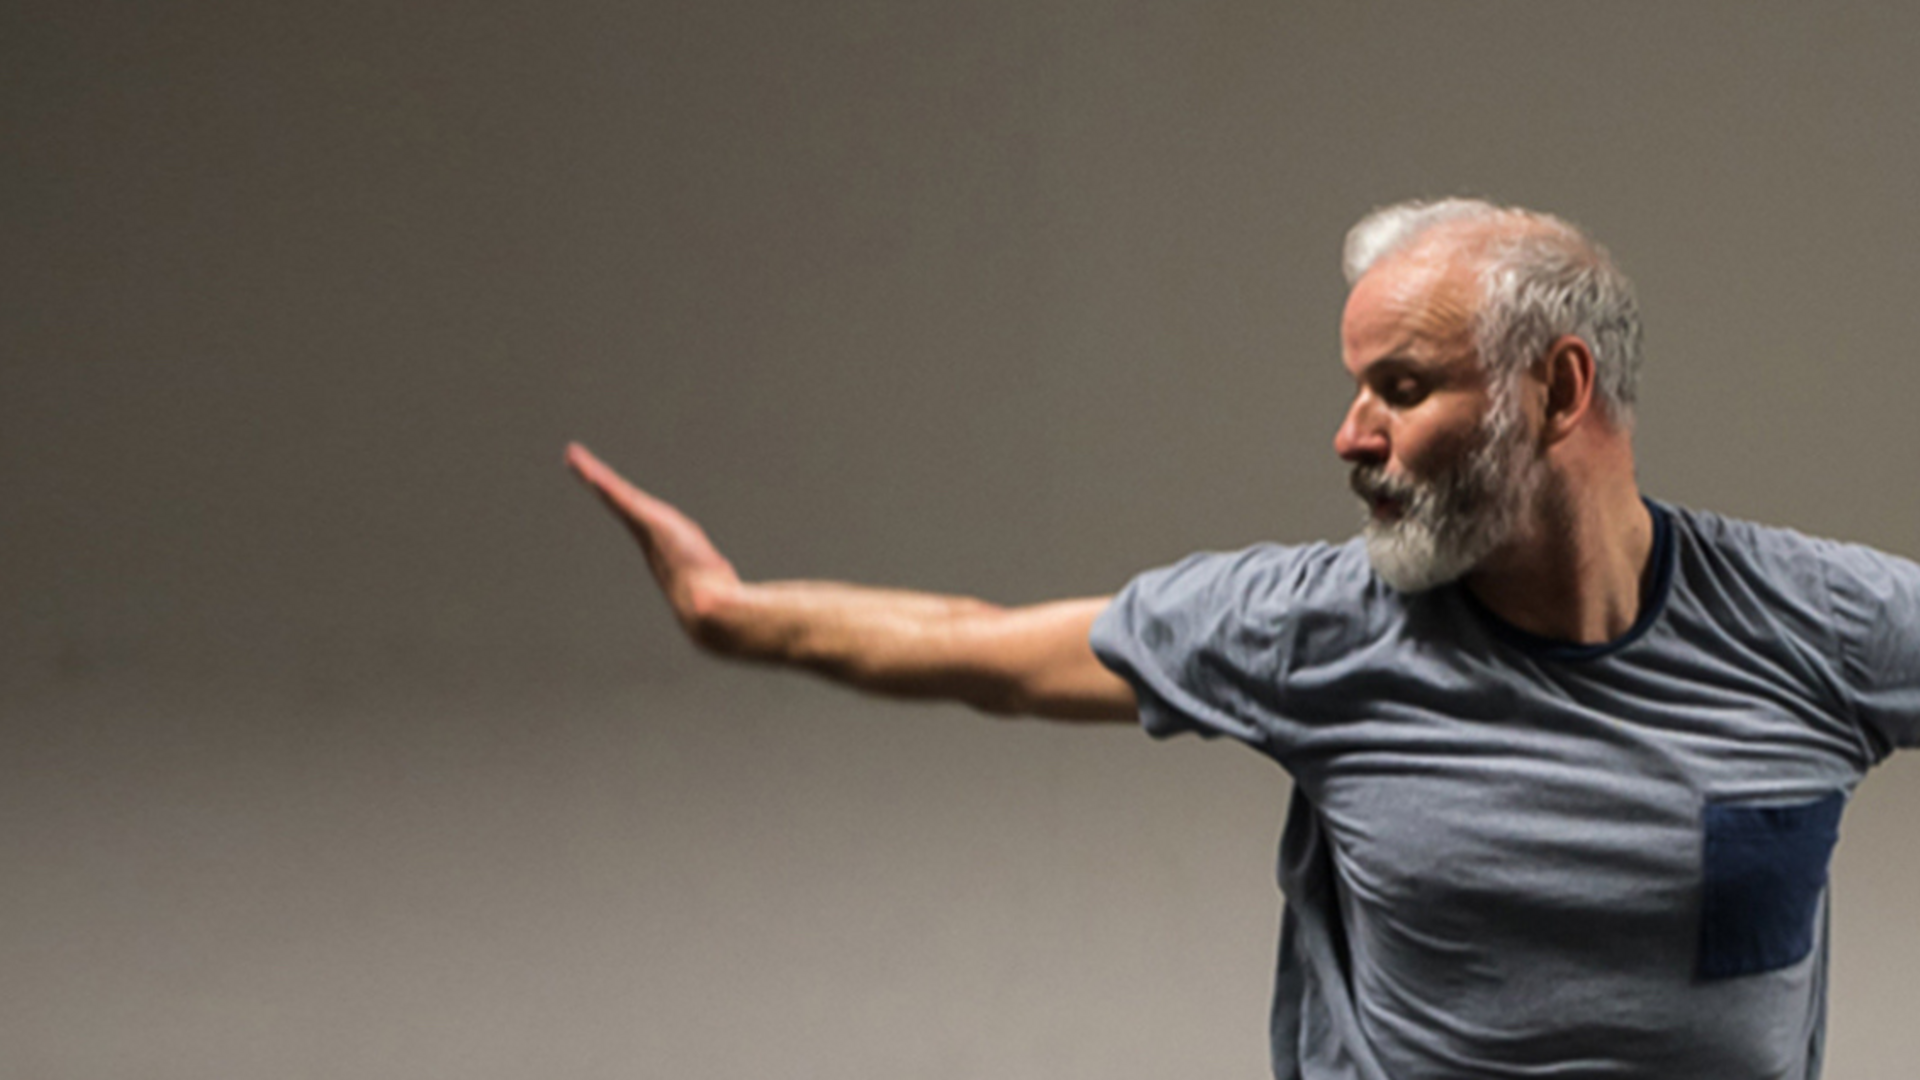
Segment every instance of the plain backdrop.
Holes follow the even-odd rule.
[[[560,468],[573,437],[698,517],[748,575],[833,577],[1023,601],[1104,591],[1193,549],[1348,535],[1358,518],[1329,445],[1350,385],[1337,360],[1340,237],[1366,209],[1412,195],[1477,194],[1557,211],[1592,228],[1638,281],[1650,337],[1637,443],[1651,495],[1920,555],[1915,281],[1920,278],[1920,8],[1840,3],[1150,3],[705,0],[119,4],[17,0],[0,10],[0,1074],[26,1079],[755,1077],[1106,1078],[1261,1077],[1278,898],[1270,880],[1286,777],[1241,747],[1005,721],[852,697],[804,677],[707,661],[678,639],[627,538]],[[1897,759],[1861,789],[1836,864],[1830,1077],[1912,1076],[1920,771]]]

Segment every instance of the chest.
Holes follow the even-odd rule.
[[[1864,771],[1858,739],[1815,692],[1716,660],[1688,665],[1573,672],[1453,670],[1447,677],[1398,680],[1387,694],[1367,694],[1361,685],[1346,685],[1339,722],[1318,726],[1294,747],[1288,766],[1323,820],[1351,929],[1380,948],[1426,949],[1463,943],[1491,954],[1542,953],[1584,964],[1612,963],[1627,954],[1684,970],[1695,952],[1713,807],[1799,805],[1850,790]]]

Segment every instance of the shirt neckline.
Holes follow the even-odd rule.
[[[1567,662],[1591,661],[1613,654],[1638,640],[1651,628],[1665,608],[1671,590],[1674,561],[1673,527],[1668,509],[1643,495],[1642,502],[1649,512],[1654,530],[1649,556],[1650,573],[1644,579],[1637,618],[1622,635],[1604,642],[1582,643],[1541,635],[1513,625],[1488,608],[1461,582],[1452,587],[1495,637],[1527,654],[1540,659]]]

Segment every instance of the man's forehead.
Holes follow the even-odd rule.
[[[1350,294],[1342,322],[1343,345],[1350,350],[1389,350],[1419,340],[1451,344],[1470,334],[1479,291],[1475,262],[1458,250],[1430,249],[1422,247],[1388,257],[1361,277]],[[1367,356],[1349,356],[1349,360],[1368,360]]]

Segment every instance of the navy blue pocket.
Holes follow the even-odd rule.
[[[1704,887],[1698,972],[1706,980],[1767,972],[1792,965],[1807,957],[1813,948],[1816,918],[1846,797],[1842,791],[1814,801],[1782,805],[1708,803],[1704,810]]]

